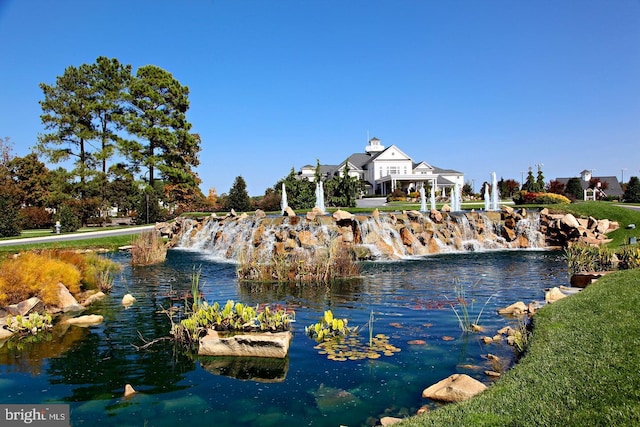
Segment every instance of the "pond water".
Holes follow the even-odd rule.
[[[496,368],[485,358],[488,353],[499,355],[508,365],[514,350],[506,344],[482,344],[480,337],[495,334],[498,329],[515,321],[496,315],[496,309],[518,301],[544,300],[544,288],[568,284],[565,262],[560,253],[545,251],[507,251],[434,256],[396,262],[363,264],[363,280],[326,287],[277,285],[246,286],[237,284],[234,264],[213,261],[196,252],[170,250],[166,262],[159,266],[130,268],[128,255],[112,255],[126,267],[117,275],[112,293],[85,312],[105,315],[104,323],[88,328],[56,326],[46,342],[6,342],[0,349],[0,392],[2,403],[69,403],[72,426],[173,426],[181,424],[192,426],[272,426],[295,425],[322,426],[369,426],[382,416],[412,416],[422,405],[438,406],[420,396],[424,388],[454,373],[466,373],[489,385],[490,381],[483,371]],[[224,303],[229,299],[253,305],[272,302],[296,310],[290,354],[285,360],[216,358],[197,358],[165,340],[139,352],[134,346],[143,344],[141,337],[152,339],[168,335],[170,322],[160,308],[172,305],[167,295],[190,290],[192,271],[201,266],[201,291],[207,301]],[[347,318],[350,326],[366,326],[373,312],[373,334],[383,334],[401,351],[375,359],[336,361],[328,359],[305,334],[304,327],[319,321],[326,309],[331,309],[336,317]],[[450,302],[456,302],[456,282],[464,291],[471,320],[482,311],[479,322],[487,331],[483,333],[462,334]],[[126,310],[120,302],[124,294],[132,293],[138,300]],[[139,393],[125,399],[123,393],[125,384],[131,384]],[[360,334],[364,343],[369,341],[367,327]]]

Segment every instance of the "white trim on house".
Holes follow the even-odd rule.
[[[411,157],[394,145],[384,148],[379,139],[374,137],[369,140],[369,144],[365,148],[365,153],[354,153],[337,166],[321,166],[322,175],[328,178],[335,176],[342,176],[346,165],[348,165],[350,176],[356,177],[365,183],[366,193],[370,195],[377,194],[386,195],[399,188],[406,192],[417,191],[423,186],[435,186],[436,193],[440,193],[444,189],[450,189],[457,184],[461,190],[464,183],[464,174],[458,171],[441,169],[433,166],[423,161],[415,163]],[[308,165],[302,167],[299,175],[303,178],[313,181],[315,180],[315,167]]]

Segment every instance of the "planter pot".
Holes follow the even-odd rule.
[[[286,357],[292,336],[290,331],[275,333],[266,332],[262,333],[257,332],[234,334],[222,333],[209,329],[206,336],[200,339],[198,353],[199,355],[214,356],[232,356],[255,357],[282,358]]]
[[[603,276],[607,274],[611,273],[611,271],[605,271],[601,272],[584,272],[573,274],[570,279],[570,283],[572,287],[584,288],[591,284]]]

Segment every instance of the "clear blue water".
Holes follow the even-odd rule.
[[[131,269],[127,255],[113,255],[126,266],[116,279],[112,294],[86,311],[105,315],[104,323],[87,329],[56,326],[49,341],[37,343],[5,343],[0,349],[0,393],[3,403],[70,403],[72,426],[174,426],[184,423],[190,426],[278,426],[289,425],[328,426],[363,426],[382,416],[409,416],[424,405],[437,406],[420,396],[424,388],[454,373],[466,373],[490,385],[483,371],[492,368],[485,356],[490,353],[499,355],[510,361],[514,350],[505,344],[483,345],[479,339],[514,321],[497,315],[495,310],[517,301],[544,300],[544,288],[568,284],[565,263],[560,253],[539,251],[511,251],[444,255],[397,262],[364,264],[362,281],[329,287],[276,285],[246,286],[237,284],[234,264],[214,262],[197,253],[171,249],[164,265]],[[297,315],[288,359],[282,360],[197,358],[165,340],[144,351],[137,351],[132,344],[142,345],[141,336],[150,339],[168,335],[170,321],[158,309],[170,306],[168,292],[189,290],[191,272],[201,265],[204,297],[210,302],[231,299],[249,304],[278,303],[294,309]],[[305,336],[304,327],[318,321],[326,309],[331,309],[335,316],[349,319],[350,325],[365,325],[374,311],[374,334],[383,333],[401,352],[371,360],[336,362],[318,353],[315,342]],[[464,287],[472,319],[490,298],[478,322],[487,329],[483,334],[462,334],[448,300],[456,299],[455,280]],[[119,303],[125,293],[132,293],[138,300],[127,310]],[[131,384],[139,393],[129,398],[123,398],[124,384]],[[413,340],[424,340],[426,344],[409,344]],[[361,333],[368,340],[367,330]]]

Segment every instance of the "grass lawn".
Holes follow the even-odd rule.
[[[447,406],[427,414],[410,418],[399,425],[406,426],[514,426],[529,425],[552,426],[640,426],[640,270],[626,270],[607,275],[580,293],[546,306],[534,316],[532,337],[525,357],[496,383],[481,394],[466,402]]]
[[[10,254],[12,254],[37,249],[105,249],[111,251],[115,251],[122,246],[130,245],[132,241],[137,235],[126,235],[122,236],[118,236],[95,238],[90,238],[78,240],[56,242],[54,243],[45,243],[25,244],[5,246],[0,246],[0,259]]]

